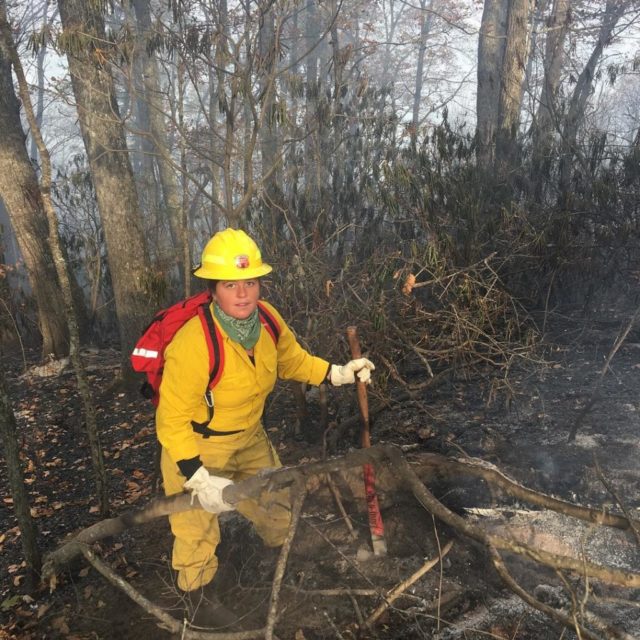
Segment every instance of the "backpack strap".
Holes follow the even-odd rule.
[[[209,423],[213,416],[213,394],[212,389],[218,382],[222,374],[224,367],[224,361],[225,357],[221,333],[214,321],[209,303],[198,306],[198,313],[203,329],[208,350],[209,358],[209,379],[205,393],[205,401],[208,408],[209,416],[205,425]]]
[[[267,309],[265,305],[258,301],[257,305],[259,317],[262,324],[270,335],[276,345],[277,345],[280,334],[280,325],[271,312]]]
[[[207,388],[209,389],[213,387],[218,383],[223,371],[225,358],[222,337],[220,331],[214,321],[209,303],[198,306],[198,315],[202,323],[209,354],[209,369],[210,373]]]

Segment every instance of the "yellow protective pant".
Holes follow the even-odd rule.
[[[220,539],[220,533],[217,515],[209,513],[199,508],[169,515],[169,519],[174,538],[172,566],[178,573],[177,586],[184,591],[195,590],[209,583],[217,571],[218,561],[215,551]],[[268,467],[280,467],[281,463],[261,424],[256,425],[238,434],[202,438],[200,445],[200,458],[209,472],[237,481],[256,475],[259,471]],[[237,510],[254,523],[255,529],[268,547],[277,547],[283,543],[290,523],[290,492],[286,489],[275,492],[266,492],[258,499],[246,499],[237,504]],[[161,468],[166,496],[182,492],[185,479],[175,463],[163,448],[161,459]]]

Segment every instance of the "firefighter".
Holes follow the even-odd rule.
[[[166,495],[172,495],[186,490],[196,497],[202,508],[170,515],[170,523],[174,539],[171,564],[177,573],[177,586],[184,594],[192,624],[212,628],[234,624],[235,616],[217,599],[212,582],[219,563],[215,551],[220,539],[218,513],[235,509],[250,520],[267,547],[279,547],[283,542],[290,524],[290,503],[287,489],[264,495],[260,500],[248,499],[232,506],[224,502],[221,491],[230,483],[251,477],[263,469],[282,466],[261,423],[265,402],[278,377],[318,385],[326,381],[336,386],[355,382],[355,376],[364,383],[369,383],[374,366],[367,358],[360,358],[339,366],[312,355],[302,348],[277,310],[266,302],[260,300],[260,308],[277,327],[277,338],[263,326],[259,315],[260,279],[272,271],[272,267],[264,262],[256,243],[242,230],[227,229],[215,234],[204,247],[200,266],[194,270],[194,276],[207,280],[212,295],[211,312],[222,343],[221,361],[224,365],[219,380],[207,394],[202,394],[209,384],[210,366],[206,339],[201,321],[196,317],[186,322],[166,347],[164,368],[156,417],[157,436],[162,447],[161,468]]]

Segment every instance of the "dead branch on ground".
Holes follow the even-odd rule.
[[[494,566],[502,579],[509,588],[524,601],[534,608],[544,613],[564,626],[570,629],[575,628],[580,637],[589,640],[600,640],[598,636],[594,635],[571,617],[538,600],[522,588],[512,577],[508,571],[497,549],[491,545],[488,546],[491,553]]]
[[[460,533],[486,545],[522,556],[548,567],[573,571],[580,575],[584,574],[614,585],[636,588],[640,587],[640,574],[604,566],[584,560],[579,560],[566,556],[550,553],[516,541],[487,533],[481,528],[467,521],[447,508],[424,486],[399,449],[388,446],[386,451],[392,463],[392,468],[402,479],[425,509]]]
[[[73,543],[78,545],[78,550],[92,566],[112,584],[120,589],[131,599],[147,612],[155,617],[158,621],[158,625],[168,631],[177,635],[182,639],[189,640],[250,640],[263,637],[266,630],[258,629],[249,631],[235,632],[214,633],[203,631],[198,631],[187,626],[186,621],[179,621],[166,613],[162,608],[155,605],[116,573],[107,565],[101,561],[89,547],[80,543]]]
[[[102,520],[84,529],[45,557],[42,574],[45,581],[53,579],[57,572],[79,554],[79,549],[74,543],[82,543],[88,545],[108,537],[117,536],[129,528],[147,523],[157,518],[179,512],[200,507],[196,503],[192,505],[190,494],[182,493],[176,495],[154,499],[144,507],[126,512],[117,517]],[[325,461],[305,464],[297,467],[283,467],[248,479],[226,487],[223,492],[224,500],[230,504],[236,504],[245,498],[258,497],[262,492],[289,486],[297,481],[304,482],[321,474],[332,473],[369,462],[378,465],[385,457],[385,447],[375,446],[365,450],[356,450],[343,457],[332,458]]]
[[[423,507],[439,520],[450,526],[459,534],[480,542],[493,552],[509,552],[557,570],[568,570],[586,579],[594,578],[608,584],[640,589],[640,574],[597,564],[586,560],[552,553],[486,531],[453,512],[433,496],[420,479],[399,448],[387,445],[377,445],[367,449],[356,450],[344,456],[298,466],[282,468],[229,486],[224,491],[224,499],[233,504],[247,497],[257,497],[263,492],[293,485],[304,488],[319,476],[362,465],[365,461],[377,465],[388,464],[399,483],[398,488],[409,490]],[[65,543],[46,557],[43,576],[55,585],[55,573],[80,552],[108,579],[158,620],[161,626],[174,625],[131,586],[101,564],[88,548],[93,542],[164,515],[193,508],[188,493],[155,500],[144,508],[123,514],[119,517],[102,521],[82,531],[71,541]],[[425,454],[419,458],[423,466],[450,473],[476,476],[512,495],[540,506],[597,524],[626,530],[638,527],[639,523],[626,518],[582,507],[526,489],[503,474],[492,465],[473,459],[455,460],[434,454]],[[288,554],[296,528],[305,492],[298,490],[291,527],[278,565],[273,587],[266,629],[261,631],[272,638],[277,614],[278,600]],[[533,596],[515,591],[527,602],[573,629],[576,621],[555,611],[553,615],[543,606],[536,606]],[[386,595],[380,590],[379,595],[385,601],[365,622],[371,626],[377,618],[375,612],[390,605],[389,597],[401,595],[401,586],[398,594],[394,591]],[[218,639],[238,640],[257,637],[254,631],[242,633],[255,635],[217,634]],[[511,589],[514,585],[503,574],[501,560],[494,560],[496,568]],[[597,639],[592,633],[585,629],[581,637]],[[445,546],[440,557],[449,550]],[[202,636],[185,635],[191,639]]]
[[[492,464],[479,458],[450,458],[437,454],[425,453],[420,456],[420,469],[435,470],[444,476],[452,478],[458,477],[462,474],[480,478],[492,486],[497,487],[513,498],[587,522],[619,529],[625,531],[632,531],[640,527],[640,522],[629,517],[620,516],[609,513],[603,509],[585,507],[529,489],[507,476]]]

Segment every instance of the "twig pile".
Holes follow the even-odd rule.
[[[500,392],[510,393],[510,373],[516,363],[529,362],[542,363],[538,350],[539,335],[529,315],[503,284],[500,273],[503,267],[494,253],[465,268],[457,268],[431,245],[416,248],[411,258],[382,249],[362,262],[346,260],[338,273],[329,274],[318,252],[314,253],[302,248],[292,256],[282,256],[282,262],[293,266],[276,275],[266,294],[275,300],[292,323],[302,340],[311,350],[335,361],[343,360],[348,349],[341,341],[342,327],[353,324],[358,326],[365,351],[377,360],[376,392],[381,400],[389,402],[389,383],[394,382],[412,394],[438,383],[448,376],[468,376],[491,369],[491,381],[486,400],[491,403]]]

